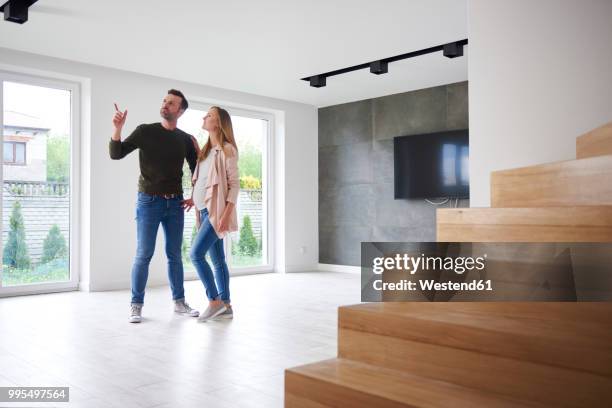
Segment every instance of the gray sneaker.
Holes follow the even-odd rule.
[[[198,318],[198,322],[204,322],[213,319],[221,314],[226,311],[226,306],[223,304],[219,305],[215,306],[209,305],[202,315]]]
[[[142,320],[142,309],[143,305],[141,304],[131,304],[131,314],[129,320],[130,323],[140,323]]]
[[[199,316],[199,312],[196,310],[192,308],[186,303],[184,299],[180,299],[182,300],[176,300],[174,303],[174,309],[175,313],[187,315],[192,317],[196,317]]]
[[[222,313],[217,316],[216,319],[220,320],[223,319],[233,319],[233,310],[231,306],[227,306],[226,304],[226,310]]]

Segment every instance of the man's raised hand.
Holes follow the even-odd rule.
[[[123,112],[120,111],[116,103],[114,103],[115,111],[115,113],[113,119],[113,124],[116,130],[121,130],[126,120],[128,111],[127,110],[127,109]]]

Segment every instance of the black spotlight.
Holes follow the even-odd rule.
[[[327,86],[326,85],[326,77],[321,75],[314,75],[316,76],[312,76],[309,78],[310,84],[310,86],[313,87],[318,88]]]
[[[380,60],[382,61],[375,61],[370,63],[370,72],[377,75],[388,73],[388,62],[384,61]]]
[[[443,47],[443,54],[445,57],[452,58],[463,56],[463,45],[455,42],[453,43],[445,44]]]
[[[22,24],[28,21],[28,8],[38,0],[10,0],[1,6],[0,5],[0,9],[4,14],[4,20],[20,24]]]

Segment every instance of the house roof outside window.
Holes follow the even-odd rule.
[[[51,129],[46,126],[40,118],[23,113],[12,111],[4,111],[3,117],[4,127],[7,130],[11,129],[17,131],[22,130],[34,133],[43,133],[47,132]]]

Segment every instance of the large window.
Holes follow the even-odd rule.
[[[2,165],[1,169],[2,193],[2,214],[0,294],[14,294],[75,288],[78,280],[71,265],[74,252],[72,247],[74,207],[73,203],[73,171],[74,129],[78,129],[78,116],[74,113],[78,97],[76,85],[26,77],[0,72],[1,93]]]
[[[233,127],[239,154],[240,191],[237,204],[239,230],[227,236],[224,242],[226,255],[231,273],[266,271],[271,270],[270,238],[269,233],[270,229],[269,204],[270,185],[268,175],[269,151],[271,132],[271,118],[265,114],[228,109],[232,118]],[[202,129],[203,118],[209,106],[197,106],[185,112],[179,121],[179,128],[195,136],[201,148],[208,139],[208,133]],[[193,269],[188,255],[192,240],[196,233],[194,212],[186,216],[183,250],[186,270]],[[187,197],[191,195],[191,186],[189,178],[189,170],[186,166],[183,186]]]

